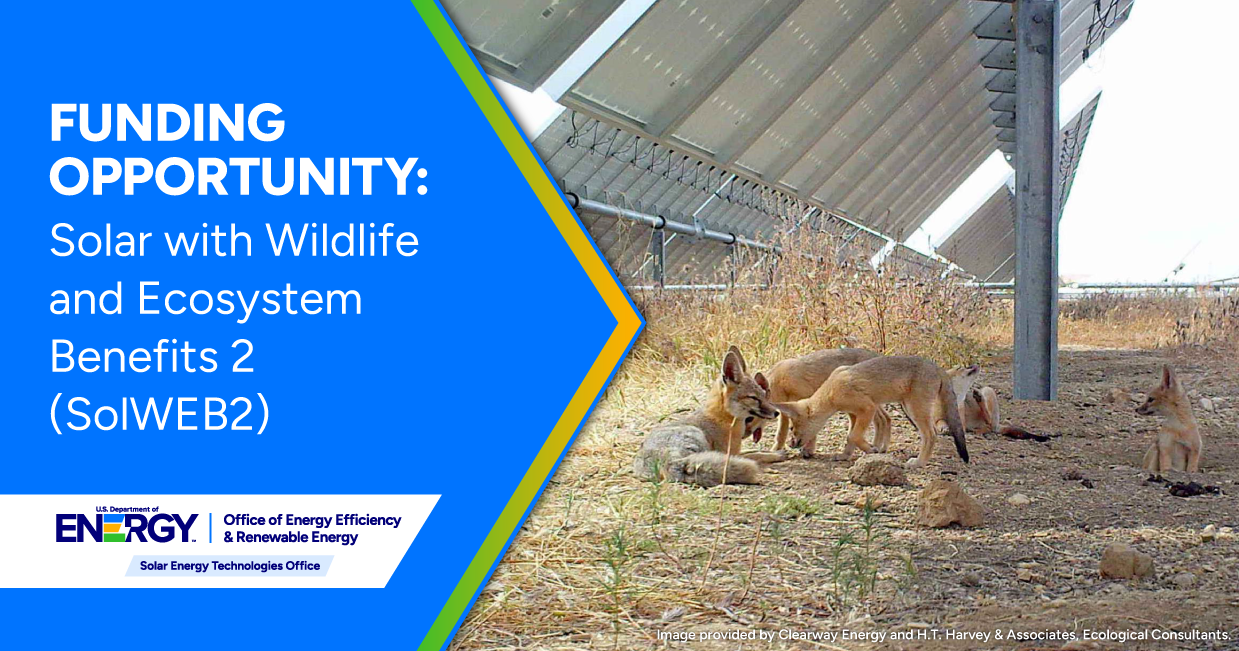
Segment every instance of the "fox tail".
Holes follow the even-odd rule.
[[[950,433],[954,440],[956,449],[960,457],[965,463],[969,463],[969,456],[966,445],[965,429],[961,421],[959,406],[953,390],[949,382],[943,381],[940,386],[938,396]]]

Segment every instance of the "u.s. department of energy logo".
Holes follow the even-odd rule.
[[[92,515],[84,514],[55,514],[55,542],[85,542],[89,540],[96,542],[170,542],[179,538],[179,542],[195,542],[190,539],[190,530],[199,514],[191,514],[187,517],[177,514],[160,513],[150,516],[139,513],[102,514],[98,513]]]

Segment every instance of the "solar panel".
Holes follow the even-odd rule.
[[[974,211],[938,248],[937,252],[981,280],[1008,281],[1013,273],[1015,209],[1013,195],[1005,184]],[[1062,145],[1060,163],[1061,201],[1065,207],[1087,137],[1101,98],[1100,92],[1061,130]]]
[[[1010,4],[964,0],[657,0],[559,99],[571,109],[536,143],[565,187],[677,220],[699,219],[756,238],[788,231],[809,208],[817,208],[830,229],[843,223],[829,215],[845,218],[900,241],[917,229],[1001,143],[1012,129],[1014,46]],[[560,2],[445,0],[445,6],[489,73],[526,80],[545,76],[544,63],[567,58],[566,45],[581,42],[620,2]],[[1064,79],[1128,19],[1134,0],[1063,0],[1060,43]],[[1065,198],[1080,154],[1076,149],[1063,163]],[[710,195],[722,191],[728,198],[702,209]],[[617,238],[616,226],[600,226],[602,238]],[[747,193],[748,207],[731,205]],[[1077,133],[1085,137],[1093,114]],[[585,121],[594,132],[581,139]]]

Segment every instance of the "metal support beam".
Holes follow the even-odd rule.
[[[1057,392],[1058,240],[1059,186],[1058,177],[1060,139],[1058,129],[1060,0],[1017,0],[1014,7],[1017,52],[1016,109],[1016,291],[1014,346],[1014,395],[1016,399],[1055,400]]]
[[[993,120],[994,126],[1003,129],[1011,129],[1015,128],[1015,116],[1014,112],[997,112]]]
[[[756,241],[734,234],[706,228],[698,229],[695,225],[669,220],[664,217],[643,213],[580,197],[570,191],[567,195],[575,209],[581,212],[585,212],[633,221],[656,229],[667,230],[680,234],[728,244],[734,244],[754,249],[776,253],[781,253],[781,247]]]
[[[605,216],[633,222],[647,226],[662,232],[669,231],[676,234],[720,243],[728,245],[727,254],[735,256],[738,252],[737,247],[743,247],[770,254],[782,255],[783,250],[781,246],[761,242],[733,233],[724,232],[706,228],[698,228],[697,225],[670,220],[662,216],[649,214],[585,198],[573,192],[564,192],[571,205],[578,213],[586,213]],[[833,215],[831,219],[835,219],[884,242],[895,246],[910,255],[925,257],[927,256],[864,226]],[[821,261],[821,257],[802,252],[800,256],[810,260]],[[663,243],[669,242],[671,237]]]
[[[661,228],[652,230],[650,248],[653,264],[653,281],[658,286],[663,286],[665,283],[665,255],[666,231]]]
[[[729,268],[729,287],[735,287],[738,275],[739,258],[737,248],[734,244],[728,246]]]

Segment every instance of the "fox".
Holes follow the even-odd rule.
[[[1155,442],[1144,455],[1143,466],[1146,471],[1155,473],[1174,470],[1198,473],[1203,441],[1194,416],[1190,399],[1183,385],[1170,365],[1163,365],[1161,384],[1150,392],[1145,402],[1136,409],[1136,413],[1143,416],[1163,416],[1165,420]]]
[[[943,414],[960,458],[967,464],[969,459],[957,396],[953,384],[969,387],[979,369],[970,366],[970,372],[958,374],[956,381],[931,360],[914,356],[874,357],[854,365],[839,367],[811,397],[793,402],[775,403],[775,407],[789,418],[795,435],[802,441],[802,456],[814,455],[817,434],[833,414],[841,411],[849,414],[851,427],[842,458],[849,458],[855,449],[868,453],[876,450],[863,437],[881,404],[899,402],[921,435],[920,455],[906,462],[913,469],[925,466],[931,456],[935,439],[933,415],[935,407]],[[878,447],[884,447],[889,440],[874,440]]]
[[[769,398],[772,402],[783,403],[801,400],[812,396],[838,367],[857,363],[877,357],[878,353],[858,348],[840,348],[816,351],[796,358],[779,361],[764,374],[769,384]],[[885,431],[889,440],[892,419],[880,405],[874,415],[875,440],[882,438],[881,432]],[[790,419],[780,413],[775,447],[776,451],[786,449],[790,428]],[[755,424],[759,431],[764,421],[759,421]]]
[[[999,431],[1000,413],[997,392],[991,387],[986,386],[968,391],[963,404],[962,420],[967,431],[981,434]]]
[[[973,386],[979,377],[979,366],[955,367],[947,373],[951,378],[959,407],[961,421],[966,432],[981,434],[999,431],[999,409],[997,393],[992,387],[985,386],[978,389]],[[940,432],[949,431],[943,412],[936,407],[934,413],[935,429]]]
[[[634,472],[640,478],[652,481],[662,479],[710,488],[722,484],[758,484],[762,465],[784,461],[790,458],[786,451],[740,453],[741,443],[750,424],[762,420],[773,420],[779,413],[767,397],[769,383],[761,373],[749,376],[744,358],[735,346],[731,346],[723,359],[720,376],[713,386],[702,408],[678,422],[655,427],[645,438],[634,460]]]

